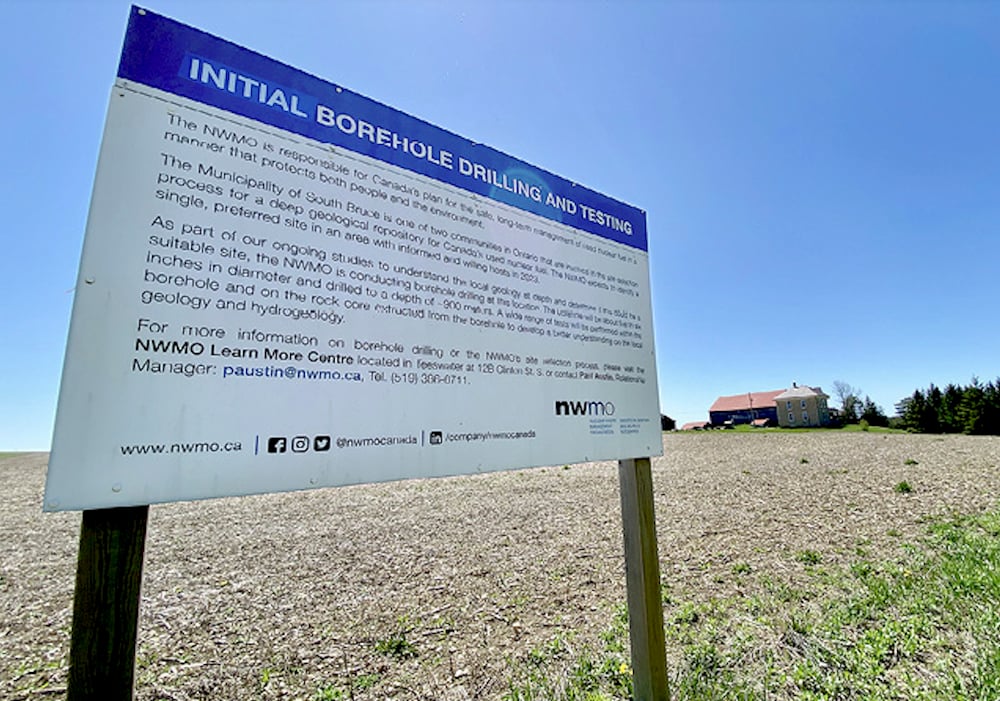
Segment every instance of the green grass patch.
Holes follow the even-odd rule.
[[[795,554],[795,560],[803,564],[812,566],[820,564],[822,560],[821,556],[818,552],[808,549],[800,551]]]
[[[907,434],[907,431],[900,429],[895,429],[886,427],[872,426],[871,425],[865,426],[860,424],[847,424],[837,430],[844,432],[860,432],[878,434]]]
[[[829,433],[838,432],[882,434],[908,434],[906,430],[883,427],[870,426],[866,429],[858,424],[848,424],[841,427],[810,427],[788,428],[777,427],[759,428],[746,424],[741,424],[729,429],[719,429],[701,432],[711,434],[750,433],[763,434],[786,433],[797,434],[819,432]]]
[[[573,643],[572,634],[559,633],[546,643],[531,650],[519,659],[508,661],[507,691],[502,696],[503,701],[538,701],[558,699],[564,701],[611,701],[631,698],[631,671],[629,660],[627,615],[622,605],[614,617],[611,626],[602,634],[603,647],[596,649],[586,647],[578,650]]]
[[[375,650],[381,654],[400,660],[410,659],[418,656],[417,648],[407,639],[405,632],[398,632],[375,642]]]
[[[354,690],[365,691],[372,689],[381,679],[381,675],[374,673],[361,675],[352,678],[346,687],[339,685],[332,684],[324,685],[318,688],[314,696],[315,701],[346,701],[350,699],[354,699]]]
[[[806,569],[807,584],[797,577],[795,586],[777,575],[740,567],[741,593],[728,599],[687,600],[674,588],[663,598],[672,701],[726,699],[752,701],[833,701],[843,699],[886,701],[986,701],[1000,698],[1000,512],[930,521],[924,536],[913,543],[902,543],[888,556],[878,560],[863,550],[847,565]],[[511,662],[505,701],[608,701],[631,698],[627,614],[621,605],[598,646],[577,648],[565,634]],[[818,564],[819,554],[802,550],[795,558],[807,565]]]
[[[347,694],[342,688],[330,685],[326,685],[318,689],[314,697],[315,701],[342,701],[348,698]]]

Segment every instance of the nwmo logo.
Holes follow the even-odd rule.
[[[613,416],[615,412],[615,407],[612,402],[598,401],[555,401],[555,414],[558,416],[562,415],[571,416]]]

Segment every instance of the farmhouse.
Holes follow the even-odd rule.
[[[775,397],[777,408],[779,425],[783,427],[826,426],[830,424],[830,412],[826,402],[830,397],[817,387],[799,386],[793,382],[793,387]]]
[[[711,426],[724,426],[750,424],[758,427],[778,425],[784,427],[825,426],[830,424],[831,415],[826,401],[830,398],[819,388],[793,383],[791,389],[756,392],[720,397],[714,402],[709,411]]]

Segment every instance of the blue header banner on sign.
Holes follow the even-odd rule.
[[[363,96],[222,39],[146,10],[133,6],[118,73],[120,77],[237,114],[316,140],[356,152],[646,252],[648,246],[644,211],[581,186],[484,145],[476,143]]]

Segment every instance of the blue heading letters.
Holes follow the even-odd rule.
[[[133,6],[119,68],[119,77],[238,114],[315,140],[341,147],[643,251],[648,250],[644,211],[581,186],[494,149],[476,143],[390,107],[212,35]]]

